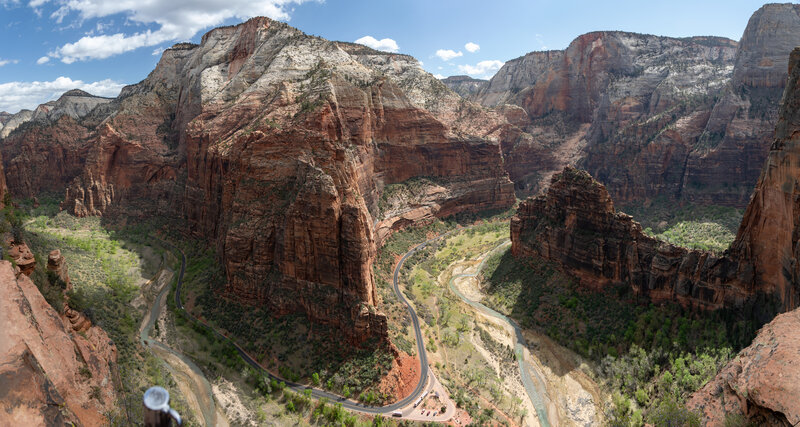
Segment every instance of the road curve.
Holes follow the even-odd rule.
[[[186,264],[186,256],[183,250],[167,242],[163,243],[170,248],[181,253],[181,266],[175,292],[175,301],[177,309],[183,310],[192,321],[209,329],[218,337],[231,343],[243,359],[253,368],[264,373],[271,379],[284,382],[292,390],[299,393],[310,388],[312,397],[316,399],[326,398],[330,403],[341,403],[343,408],[369,414],[388,414],[405,407],[412,403],[422,392],[426,388],[429,371],[426,352],[416,312],[399,289],[399,272],[407,258],[434,241],[440,239],[458,230],[452,230],[417,245],[407,252],[398,263],[394,270],[393,277],[393,288],[399,300],[406,305],[414,326],[421,369],[420,381],[414,391],[404,399],[386,406],[372,406],[363,404],[323,390],[292,382],[274,375],[262,366],[234,341],[219,332],[184,309],[181,299],[181,290]]]
[[[474,277],[480,273],[489,257],[491,253],[511,243],[506,241],[487,252],[484,256],[475,273],[453,275],[449,282],[449,288],[462,300],[466,303],[482,312],[505,322],[511,326],[515,333],[515,352],[523,384],[527,394],[536,411],[541,427],[550,427],[545,405],[537,390],[534,380],[530,376],[526,367],[527,364],[524,359],[524,349],[527,345],[519,325],[512,319],[478,302],[471,300],[459,291],[454,285],[455,278]],[[535,370],[536,382],[544,389],[543,381]]]

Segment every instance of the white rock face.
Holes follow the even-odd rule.
[[[77,119],[83,118],[91,112],[97,106],[110,103],[113,99],[94,96],[83,91],[75,89],[64,93],[58,100],[39,105],[34,111],[27,110],[23,110],[18,113],[13,115],[5,124],[5,126],[0,126],[0,139],[7,137],[13,131],[26,122],[33,121],[44,123],[52,122],[65,115]]]
[[[717,90],[731,79],[737,43],[727,39],[698,37],[682,39],[622,32],[601,32],[580,36],[564,51],[531,52],[522,57],[507,62],[490,81],[474,98],[484,106],[495,106],[505,103],[520,103],[520,92],[539,84],[546,84],[556,76],[563,76],[579,82],[581,74],[598,74],[607,73],[612,76],[607,82],[608,88],[598,88],[602,92],[608,92],[614,101],[616,96],[641,96],[649,94],[686,96]]]
[[[11,116],[11,117],[0,130],[0,139],[4,138],[14,130],[22,124],[29,121],[33,118],[34,112],[30,110],[23,110],[19,112]]]

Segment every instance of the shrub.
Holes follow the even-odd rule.
[[[648,421],[657,427],[681,427],[685,426],[692,427],[700,427],[700,418],[698,414],[692,412],[672,398],[667,398],[655,407],[648,415]]]

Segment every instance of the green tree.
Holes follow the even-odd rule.
[[[647,393],[644,389],[640,388],[638,388],[635,393],[635,397],[638,404],[642,407],[646,407],[648,402],[649,402],[649,397]]]
[[[311,379],[314,386],[319,386],[320,382],[319,374],[315,372],[312,375]]]
[[[700,427],[700,417],[696,413],[692,412],[672,398],[667,398],[660,403],[648,416],[648,421],[657,427]]]

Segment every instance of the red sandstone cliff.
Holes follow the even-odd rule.
[[[789,74],[781,105],[773,143],[757,185],[747,208],[736,238],[730,251],[740,258],[750,260],[755,267],[755,284],[779,296],[785,310],[800,306],[800,266],[797,261],[800,256],[800,203],[800,107],[800,48],[795,48],[791,55],[788,66]]]
[[[691,396],[686,405],[689,409],[701,414],[703,425],[717,427],[728,425],[725,420],[728,415],[741,416],[752,425],[793,426],[800,423],[800,375],[798,356],[800,352],[800,341],[797,336],[800,329],[800,309],[776,316],[774,320],[761,329],[751,345],[743,350],[707,384]]]
[[[616,212],[607,190],[587,173],[569,168],[554,177],[547,193],[521,203],[518,215],[511,222],[512,252],[517,257],[537,257],[555,262],[566,272],[578,277],[582,283],[594,287],[617,283],[628,284],[637,292],[648,295],[655,301],[671,300],[709,308],[740,307],[759,298],[759,318],[800,306],[800,272],[797,264],[800,233],[800,189],[800,64],[800,48],[796,48],[789,59],[789,76],[781,105],[775,138],[757,186],[746,211],[736,239],[723,257],[716,257],[708,253],[681,248],[646,237],[630,216]]]
[[[407,56],[380,52],[362,46],[311,37],[282,23],[256,17],[240,25],[215,29],[205,35],[200,45],[180,44],[166,51],[154,71],[142,83],[124,88],[119,97],[86,113],[21,127],[10,135],[5,144],[13,194],[32,195],[44,189],[67,188],[62,208],[77,215],[101,215],[116,209],[130,216],[168,215],[184,219],[191,233],[214,241],[227,275],[226,295],[269,307],[273,313],[303,312],[316,321],[334,324],[353,342],[386,335],[385,317],[377,311],[372,266],[377,246],[391,232],[410,224],[452,214],[510,207],[514,202],[513,186],[504,169],[500,146],[506,135],[519,131],[501,114],[487,111],[461,99]],[[423,197],[383,203],[385,191],[424,177],[432,182]],[[30,173],[47,164],[42,176]]]
[[[112,381],[111,367],[116,361],[116,348],[102,329],[95,327],[82,328],[80,335],[69,319],[60,317],[27,276],[16,274],[10,262],[0,260],[0,425],[64,425],[70,423],[82,425],[103,425],[106,421],[103,413],[111,410],[116,398]]]
[[[789,4],[767,4],[753,14],[739,42],[711,37],[672,38],[612,31],[587,33],[578,37],[563,51],[534,52],[507,62],[489,82],[469,98],[491,107],[510,103],[523,107],[528,116],[521,125],[526,134],[503,145],[507,170],[520,195],[536,194],[549,180],[550,175],[568,165],[578,165],[604,184],[618,204],[657,198],[745,207],[769,149],[777,117],[777,109],[785,80],[786,60],[793,47],[800,44],[800,6]]]
[[[645,235],[631,216],[616,211],[606,188],[586,172],[567,167],[563,172],[554,176],[546,194],[529,199],[521,204],[517,215],[511,221],[512,255],[521,258],[534,257],[554,262],[565,272],[577,278],[582,285],[596,289],[617,284],[627,284],[637,294],[646,296],[655,302],[674,301],[686,306],[709,308],[741,306],[754,290],[749,285],[752,281],[752,272],[747,268],[740,268],[738,262],[725,257],[717,257],[707,252],[689,250],[656,240]]]

